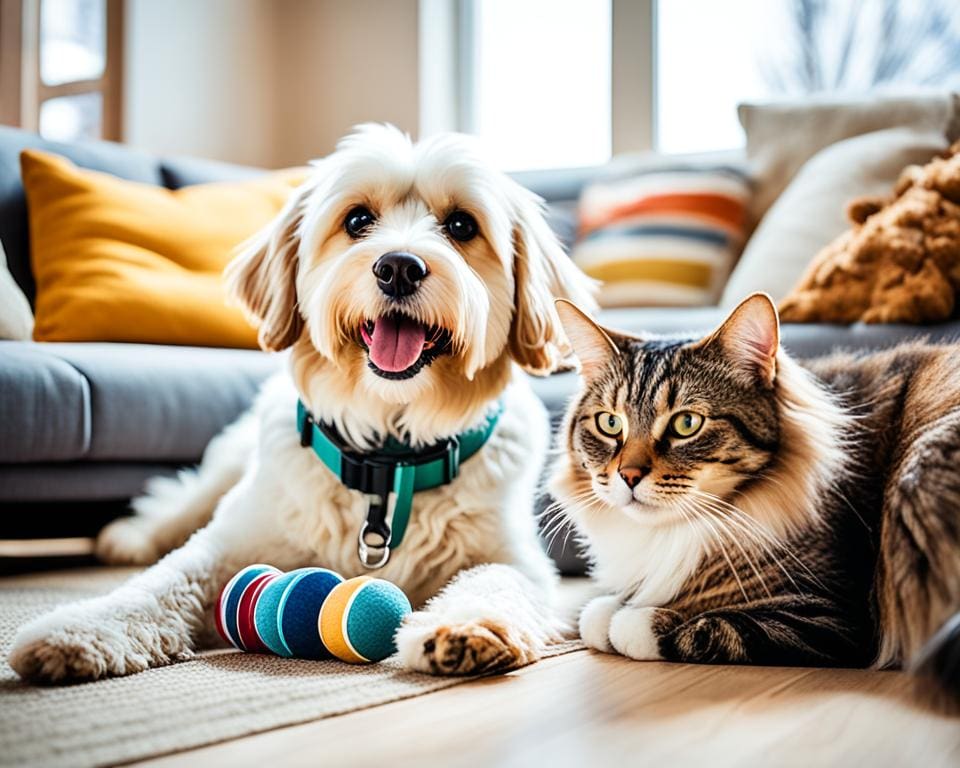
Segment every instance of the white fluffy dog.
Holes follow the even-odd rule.
[[[268,380],[252,410],[210,443],[199,469],[172,480],[155,480],[136,505],[139,515],[115,522],[100,535],[99,551],[110,562],[150,562],[191,538],[161,561],[106,596],[60,608],[21,629],[9,663],[24,678],[51,681],[120,676],[188,657],[212,635],[212,605],[226,580],[247,563],[266,562],[285,570],[318,564],[352,577],[366,572],[357,538],[365,539],[367,563],[389,558],[375,574],[399,584],[417,608],[396,635],[400,658],[408,668],[439,674],[465,674],[506,668],[535,660],[562,629],[548,599],[556,576],[539,542],[531,507],[549,436],[546,413],[516,368],[544,374],[554,370],[567,351],[552,297],[562,296],[590,306],[590,285],[564,253],[543,219],[540,199],[480,160],[468,138],[443,135],[415,144],[391,126],[363,126],[343,141],[296,192],[274,222],[247,246],[228,269],[229,289],[259,324],[261,345],[272,350],[290,348],[289,371]],[[350,489],[300,440],[298,397],[319,426],[359,457],[376,456],[391,437],[416,453],[497,419],[491,435],[448,484],[414,493],[403,543],[391,550],[390,533],[363,536],[360,529],[385,522],[368,517],[380,500]]]

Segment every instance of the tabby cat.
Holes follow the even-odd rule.
[[[890,667],[923,662],[956,688],[960,687],[960,509],[960,346],[913,343],[871,354],[838,354],[800,364],[780,348],[777,311],[767,295],[755,294],[739,305],[716,331],[699,340],[633,336],[600,328],[571,304],[558,301],[558,310],[581,366],[582,387],[567,413],[560,439],[566,443],[550,483],[555,496],[588,548],[595,578],[606,594],[588,603],[580,616],[580,631],[587,646],[633,658],[699,662]]]

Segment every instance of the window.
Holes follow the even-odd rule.
[[[925,88],[960,89],[960,4],[955,0],[462,0],[451,2],[461,17],[448,26],[459,45],[456,84],[422,91],[429,98],[442,89],[448,102],[460,101],[441,122],[447,127],[478,133],[507,170],[599,164],[622,152],[653,149],[670,154],[737,148],[745,141],[735,110],[739,102],[796,98],[815,93],[861,95],[871,91]],[[435,18],[444,0],[420,0],[425,18]],[[434,77],[441,68],[435,65],[427,74]],[[426,131],[440,129],[430,120]]]
[[[122,0],[6,0],[0,7],[0,40],[4,48],[0,63],[0,87],[4,96],[0,106],[0,121],[40,132],[46,138],[63,141],[104,138],[119,139],[121,132],[120,92],[122,19]]]
[[[769,89],[756,63],[757,44],[771,28],[771,20],[777,2],[769,0],[725,0],[719,3],[706,0],[669,0],[656,5],[656,121],[654,133],[656,149],[668,153],[694,152],[742,146],[743,136],[736,113],[736,106],[740,101],[761,99],[769,95]]]
[[[953,0],[784,0],[666,0],[656,5],[656,147],[663,152],[690,152],[742,146],[743,135],[736,117],[736,105],[743,101],[801,96],[816,93],[862,94],[870,91],[914,87],[955,87],[960,84],[960,6]]]
[[[464,128],[478,134],[499,164],[509,170],[537,168],[587,166],[606,162],[611,154],[611,0],[474,0],[463,5],[464,21],[471,36],[463,83],[470,97],[463,116]]]

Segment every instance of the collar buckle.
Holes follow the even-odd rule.
[[[356,452],[338,432],[335,425],[316,420],[301,400],[297,402],[297,423],[301,446],[310,448],[345,487],[365,495],[367,499],[367,511],[358,538],[358,552],[361,563],[369,569],[382,568],[390,560],[391,550],[402,543],[411,514],[413,497],[416,492],[448,484],[458,477],[461,460],[469,459],[484,445],[494,430],[502,410],[501,403],[489,414],[485,425],[439,441],[423,449],[413,449],[404,442],[389,437],[380,449],[367,453]]]

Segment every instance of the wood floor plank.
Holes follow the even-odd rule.
[[[918,765],[935,768],[960,765],[960,719],[933,712],[912,695],[912,680],[902,673],[842,670],[704,666],[632,662],[622,658],[583,651],[552,659],[505,676],[477,681],[429,695],[326,720],[291,727],[140,764],[156,768],[180,766],[315,765],[582,766],[637,764],[680,766],[798,766],[827,765],[859,766]]]

